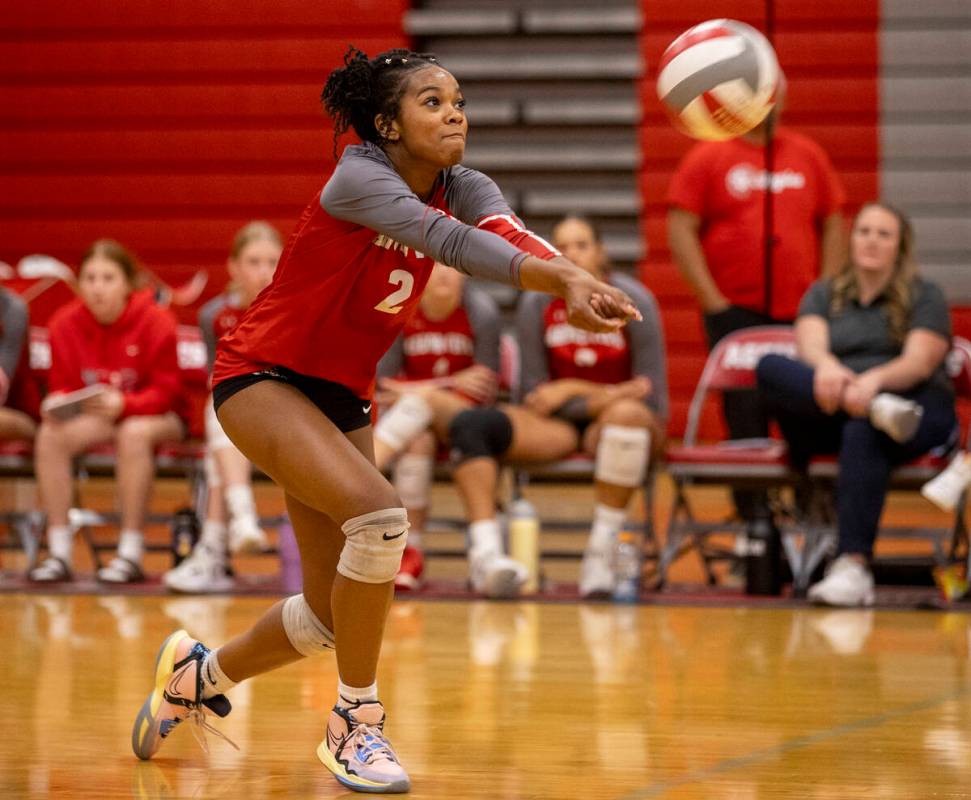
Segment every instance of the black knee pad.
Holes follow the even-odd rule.
[[[512,441],[513,431],[509,417],[500,410],[492,408],[476,408],[462,411],[454,417],[449,427],[449,434],[452,464],[458,465],[470,459],[484,457],[498,458],[507,451]]]

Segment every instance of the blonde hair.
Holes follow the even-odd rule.
[[[900,210],[884,202],[872,201],[863,205],[853,220],[854,229],[862,213],[872,208],[883,209],[897,218],[899,230],[899,242],[892,275],[884,291],[888,320],[891,336],[898,345],[902,345],[910,326],[912,303],[912,284],[918,273],[914,257],[914,233],[909,218]],[[852,260],[849,256],[831,281],[832,291],[830,310],[833,315],[839,315],[850,302],[859,298],[859,288]]]
[[[268,222],[261,220],[256,220],[248,223],[235,234],[230,252],[230,259],[237,259],[241,253],[250,243],[260,240],[267,240],[282,248],[282,239],[275,227]]]

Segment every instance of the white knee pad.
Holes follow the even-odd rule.
[[[346,539],[337,568],[339,573],[350,579],[366,583],[377,584],[392,581],[397,573],[406,542],[409,525],[405,508],[388,508],[348,519],[342,526]]]
[[[373,435],[396,452],[400,452],[428,427],[432,419],[432,409],[426,400],[418,393],[406,393],[385,413],[380,416]]]
[[[428,456],[405,453],[397,461],[393,470],[393,484],[405,507],[411,509],[424,509],[428,507],[429,491],[432,481],[434,464],[432,457]]]
[[[282,614],[283,625],[288,638],[294,649],[302,655],[308,657],[316,656],[326,651],[335,649],[334,635],[316,616],[301,593],[288,598],[283,605]]]
[[[223,429],[219,421],[214,408],[212,397],[210,396],[206,406],[205,415],[205,429],[207,449],[212,452],[229,447],[235,447]]]
[[[607,424],[603,427],[597,449],[594,475],[596,480],[619,486],[635,488],[643,484],[648,461],[651,435],[648,429]]]

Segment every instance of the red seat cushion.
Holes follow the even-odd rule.
[[[687,446],[671,446],[666,450],[667,465],[687,464],[754,465],[788,466],[787,451],[786,444],[780,441],[764,445],[754,445],[738,446],[722,443]]]

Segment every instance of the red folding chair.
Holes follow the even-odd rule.
[[[669,446],[666,453],[667,468],[674,484],[674,496],[666,539],[658,567],[658,577],[661,584],[665,582],[670,564],[693,548],[701,558],[708,582],[712,584],[717,580],[711,566],[715,562],[733,557],[729,551],[712,547],[708,539],[715,534],[737,535],[746,533],[746,522],[734,519],[713,521],[700,520],[695,516],[690,496],[694,487],[723,486],[730,489],[772,489],[791,484],[795,477],[788,464],[785,442],[772,439],[726,440],[714,443],[700,443],[697,438],[702,415],[708,403],[727,391],[755,387],[755,367],[762,356],[773,352],[794,357],[796,350],[794,330],[789,326],[761,326],[741,330],[723,338],[710,353],[690,404],[685,434],[681,445]]]

